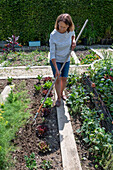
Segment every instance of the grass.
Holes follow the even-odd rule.
[[[0,169],[4,170],[8,169],[11,165],[12,164],[11,161],[10,152],[14,150],[14,148],[11,144],[11,140],[15,138],[16,137],[16,133],[19,129],[21,127],[25,124],[26,121],[30,116],[29,110],[27,109],[30,101],[28,98],[28,96],[27,91],[21,89],[21,87],[24,85],[20,85],[18,88],[20,92],[17,92],[16,90],[15,94],[12,90],[8,97],[6,102],[5,103],[4,105],[2,102],[0,110]]]

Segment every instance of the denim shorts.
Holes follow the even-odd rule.
[[[70,62],[69,60],[68,62],[66,62],[61,72],[60,77],[68,77],[69,68]],[[55,76],[56,71],[54,66],[51,60],[50,59],[50,64],[53,72],[54,78]],[[57,62],[56,62],[59,72],[61,68],[63,64],[64,63]]]

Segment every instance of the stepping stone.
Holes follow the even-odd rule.
[[[0,101],[1,103],[6,101],[6,99],[8,96],[12,88],[13,90],[14,86],[15,85],[10,85],[12,86],[6,86],[0,95]]]
[[[68,111],[68,109],[65,102],[62,99],[62,103],[60,107],[57,107],[57,115],[59,131],[60,141],[61,152],[62,158],[63,170],[82,170],[79,157],[78,154],[76,143],[74,137],[72,128],[70,118]],[[57,98],[56,93],[55,91],[55,98]]]

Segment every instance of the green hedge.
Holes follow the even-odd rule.
[[[87,18],[89,19],[89,20],[86,31],[83,33],[81,38],[86,36],[90,36],[92,37],[94,36],[99,39],[100,38],[107,37],[109,36],[113,38],[113,21],[112,23],[113,15],[113,4],[112,0],[53,0],[12,0],[1,0],[0,3],[0,40],[5,40],[14,33],[17,37],[19,34],[20,38],[19,40],[23,45],[27,45],[29,41],[38,40],[40,40],[42,44],[46,44],[48,42],[50,33],[54,28],[55,21],[58,15],[62,13],[68,13],[71,15],[75,25],[75,30],[78,32]],[[77,26],[79,26],[78,28],[77,30]]]

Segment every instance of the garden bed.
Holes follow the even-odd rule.
[[[11,52],[6,56],[5,52],[4,55],[2,52],[0,55],[0,63],[4,62],[2,61],[6,61],[3,65],[3,67],[9,67],[24,66],[35,66],[48,65],[48,51],[45,52],[36,50],[35,51],[29,52]]]
[[[97,170],[103,169],[107,170],[108,169],[112,170],[112,162],[113,160],[111,156],[113,151],[112,150],[112,143],[113,145],[112,138],[112,134],[109,133],[105,128],[103,123],[104,119],[104,115],[101,110],[97,109],[96,109],[93,97],[94,97],[93,92],[88,91],[86,87],[86,83],[83,78],[82,80],[79,75],[79,77],[75,75],[70,75],[68,79],[68,82],[69,92],[67,91],[68,98],[67,100],[67,104],[69,107],[69,112],[71,116],[71,120],[74,133],[79,153],[79,155],[83,169],[99,169]],[[93,87],[94,83],[93,82],[92,87]]]
[[[10,53],[6,56],[4,56],[6,55],[1,53],[0,56],[0,63],[3,63],[1,62],[6,61],[3,65],[3,67],[10,67],[25,66],[29,68],[29,67],[34,66],[42,66],[49,65],[48,60],[48,51],[45,52],[36,50],[35,51],[29,52],[28,53],[24,52],[20,52]],[[101,59],[100,58],[96,53],[91,50],[87,50],[87,49],[85,50],[75,50],[76,52],[76,54],[82,65],[83,64],[89,64],[91,63],[95,60]],[[71,65],[75,64],[75,59],[74,61],[73,55],[70,59],[70,63]]]
[[[80,61],[82,65],[83,64],[90,64],[96,60],[99,60],[100,58],[96,53],[91,50],[77,50],[75,51],[76,55]]]
[[[36,120],[36,124],[35,126],[31,126],[33,125],[32,121],[28,122],[25,126],[21,127],[15,136],[15,139],[12,139],[11,144],[12,145],[16,146],[16,150],[11,152],[11,153],[13,160],[14,165],[13,169],[27,169],[26,164],[25,157],[26,155],[29,159],[34,152],[35,156],[34,160],[36,160],[38,168],[38,169],[42,169],[41,166],[41,165],[44,160],[50,161],[52,166],[52,169],[60,170],[62,169],[62,165],[59,140],[59,135],[57,123],[57,117],[56,108],[51,106],[50,113],[47,117],[42,117],[42,111],[41,111]],[[31,102],[29,108],[30,111],[31,109],[31,113],[33,116],[34,117],[41,103],[41,100],[43,96],[42,94],[42,90],[41,89],[39,93],[37,93],[34,87],[34,84],[37,85],[38,79],[26,79],[22,80],[13,80],[13,82],[16,86],[15,85],[15,89],[19,89],[18,86],[25,88],[25,90],[28,90],[28,94],[30,98]],[[48,127],[46,128],[48,129],[44,137],[40,137],[36,135],[36,126],[43,124]],[[38,144],[42,141],[46,141],[49,144],[51,151],[46,152],[48,153],[43,153],[39,152]],[[1,90],[7,84],[7,80],[0,80]],[[43,82],[42,80],[42,82],[41,85]]]

